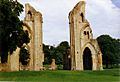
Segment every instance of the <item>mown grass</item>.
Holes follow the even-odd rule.
[[[42,82],[120,82],[120,70],[118,69],[113,69],[115,70],[111,70],[95,71],[68,71],[64,70],[48,71],[49,70],[43,71],[37,71],[39,72],[33,71],[27,71],[11,72],[0,72],[0,81],[30,81],[34,82],[33,81],[37,82],[35,81]]]

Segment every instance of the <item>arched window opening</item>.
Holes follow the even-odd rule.
[[[27,11],[29,12],[27,13],[30,19],[31,17],[32,19],[32,15],[31,11]]]
[[[89,31],[87,31],[87,34],[89,40]]]
[[[85,30],[84,33],[85,36],[87,34]]]
[[[29,10],[28,13],[29,14],[32,16],[32,14]]]
[[[82,19],[82,23],[84,20],[84,16],[82,12],[81,15],[80,15]]]

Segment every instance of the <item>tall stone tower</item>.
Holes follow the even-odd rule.
[[[71,70],[101,70],[102,68],[102,54],[100,50],[98,45],[97,40],[93,39],[92,30],[91,30],[89,22],[85,19],[85,1],[80,1],[72,10],[69,14],[69,18],[70,34],[70,46],[71,62]]]
[[[27,31],[28,29],[30,36],[30,40],[31,38],[29,45],[28,43],[28,48],[30,52],[30,61],[29,65],[31,70],[35,70],[36,71],[40,70],[41,67],[43,67],[44,57],[43,51],[42,38],[42,22],[43,22],[42,18],[42,14],[34,9],[33,7],[28,4],[25,4],[25,13],[24,26],[24,30],[26,26],[27,27]]]

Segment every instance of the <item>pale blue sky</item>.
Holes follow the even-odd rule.
[[[20,2],[24,5],[26,3],[30,3],[34,8],[42,13],[43,17],[43,43],[51,45],[55,44],[56,45],[60,43],[62,41],[69,41],[69,24],[68,15],[69,13],[73,8],[80,0],[20,0]],[[108,34],[114,38],[120,38],[120,4],[120,0],[86,0],[86,18],[90,23],[91,27],[93,31],[94,38],[95,38],[103,34]],[[24,16],[24,11],[20,18],[23,20]]]

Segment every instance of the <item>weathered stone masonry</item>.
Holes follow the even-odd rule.
[[[71,66],[71,70],[101,70],[103,69],[102,62],[102,54],[99,47],[98,43],[96,39],[93,39],[92,28],[91,30],[89,22],[85,19],[85,1],[80,1],[72,10],[69,14],[69,18],[70,34],[70,54],[69,58],[64,58],[69,61],[65,61],[70,63],[67,64],[71,63],[71,65],[69,65],[69,69]],[[17,48],[16,51],[13,52],[13,54],[8,56],[8,62],[5,64],[0,64],[0,71],[17,71],[25,69],[30,70],[38,71],[42,69],[43,67],[44,57],[42,41],[42,25],[43,21],[42,18],[42,14],[34,9],[33,7],[28,4],[25,4],[25,17],[23,23],[23,27],[24,31],[28,31],[30,39],[30,43],[26,44],[24,44],[25,48],[29,50],[30,54],[30,57],[29,62],[27,66],[24,66],[20,64],[19,59],[20,48]],[[67,65],[63,65],[65,66],[66,69],[67,67]]]
[[[71,70],[102,70],[102,54],[100,50],[98,45],[97,40],[93,39],[92,30],[91,30],[89,22],[85,19],[85,1],[80,1],[73,9],[69,14],[69,18],[70,34],[70,46],[71,62]]]
[[[30,70],[34,70],[36,71],[40,70],[41,67],[43,67],[44,58],[43,49],[42,41],[43,43],[42,38],[42,22],[43,24],[42,14],[34,9],[33,7],[28,4],[25,4],[25,15],[24,24],[24,28],[27,27],[29,32],[30,32],[30,36],[31,40],[29,44],[28,43],[30,54],[30,60],[29,67],[30,65]]]
[[[37,71],[41,70],[42,66],[43,68],[44,56],[43,50],[42,39],[42,25],[43,21],[42,18],[42,14],[34,9],[33,7],[28,4],[25,4],[25,17],[23,23],[23,29],[24,31],[28,31],[30,39],[30,43],[26,44],[28,45],[24,44],[23,46],[25,46],[26,50],[27,48],[30,53],[30,57],[29,62],[27,66],[23,66],[19,61],[19,58],[20,48],[17,48],[16,51],[13,52],[13,54],[8,56],[8,60],[7,64],[1,64],[0,71],[4,70],[5,71],[16,71],[23,70],[24,67],[26,71],[27,70],[32,70]]]

